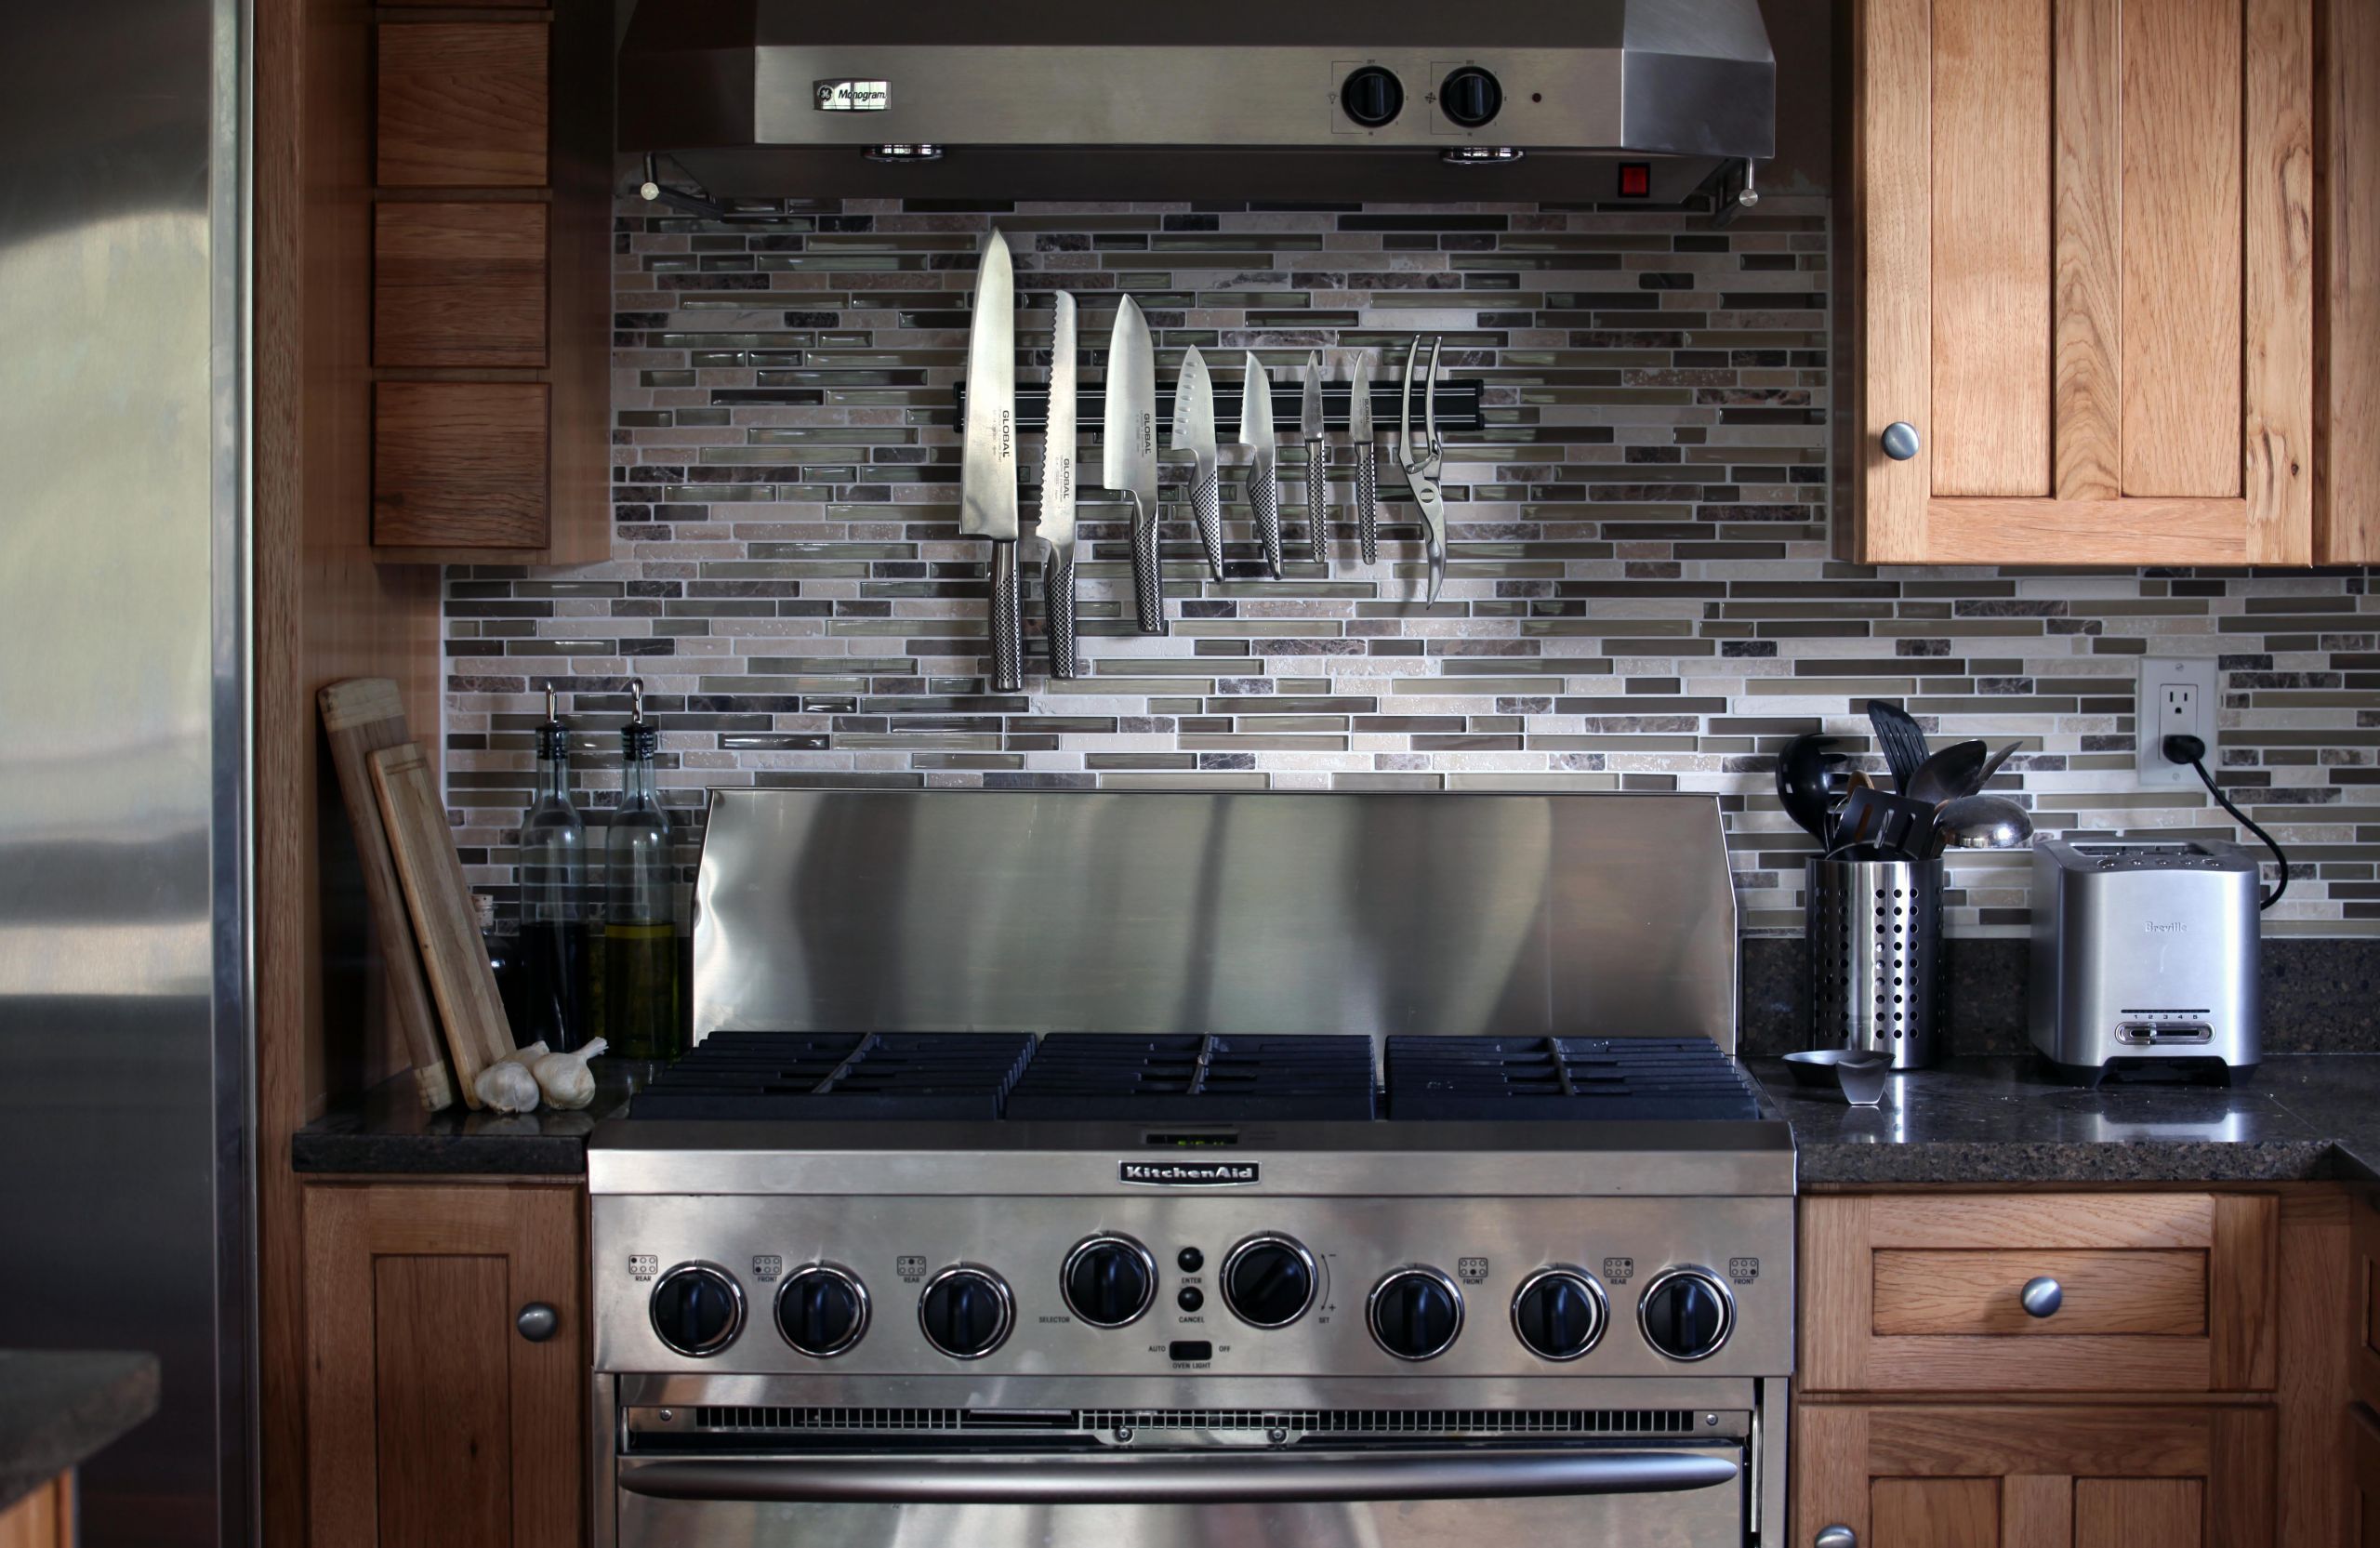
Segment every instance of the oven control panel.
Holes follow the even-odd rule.
[[[1065,1374],[1784,1376],[1792,1367],[1792,1211],[1790,1198],[1501,1199],[1495,1198],[705,1197],[598,1196],[592,1202],[597,1369],[622,1373]]]

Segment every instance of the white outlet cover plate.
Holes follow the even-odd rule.
[[[2168,761],[2161,750],[2164,735],[2184,732],[2198,736],[2206,744],[2209,772],[2218,769],[2216,728],[2220,680],[2215,658],[2209,656],[2176,657],[2146,656],[2141,661],[2138,683],[2136,770],[2141,787],[2199,787],[2199,775],[2187,764]],[[2195,695],[2195,713],[2178,716],[2166,704],[2166,688],[2176,685],[2187,687]]]

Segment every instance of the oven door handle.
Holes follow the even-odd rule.
[[[617,1481],[624,1491],[658,1499],[730,1502],[984,1504],[1198,1504],[1422,1501],[1680,1492],[1731,1484],[1742,1474],[1738,1458],[1716,1452],[1488,1451],[1436,1455],[1363,1456],[1056,1455],[1044,1453],[1012,1459],[848,1456],[786,1460],[648,1462],[624,1467]]]

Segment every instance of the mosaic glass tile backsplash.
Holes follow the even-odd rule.
[[[579,779],[597,813],[614,798],[628,676],[641,675],[662,727],[663,784],[693,839],[713,784],[1714,791],[1725,804],[1748,930],[1798,931],[1801,863],[1813,846],[1777,809],[1771,759],[1791,734],[1818,726],[1865,741],[1867,699],[1900,699],[1937,735],[2023,743],[1994,785],[2030,806],[2043,831],[2244,837],[2194,788],[2143,790],[2133,776],[2136,660],[2149,651],[2220,659],[2221,778],[2291,849],[2299,871],[2268,932],[2380,936],[2380,612],[2368,572],[1871,570],[1827,557],[1828,223],[1824,201],[1773,197],[1726,231],[1696,213],[1505,205],[1284,209],[1170,205],[964,206],[798,202],[712,222],[624,204],[617,236],[613,562],[582,569],[450,568],[445,582],[449,791],[475,885],[509,898],[512,831],[528,796],[532,727],[549,682],[580,736]],[[1182,463],[1166,455],[1167,638],[1133,628],[1123,506],[1085,490],[1081,679],[1053,683],[1035,655],[1022,695],[985,692],[984,547],[956,534],[959,443],[952,421],[978,242],[996,220],[1016,248],[1024,378],[1046,366],[1052,293],[1078,297],[1086,383],[1097,382],[1117,293],[1134,295],[1153,326],[1162,387],[1195,343],[1228,387],[1253,349],[1281,379],[1319,347],[1339,369],[1359,349],[1392,377],[1412,335],[1444,336],[1447,375],[1484,381],[1487,430],[1448,438],[1451,567],[1438,605],[1424,609],[1419,523],[1383,447],[1382,559],[1368,569],[1355,555],[1350,455],[1335,449],[1332,564],[1305,562],[1302,452],[1285,431],[1286,579],[1266,581],[1225,444],[1229,579],[1209,582],[1188,517]],[[1955,859],[1949,924],[1962,935],[2021,933],[2027,909],[2024,855]],[[1091,417],[1082,465],[1099,467]]]

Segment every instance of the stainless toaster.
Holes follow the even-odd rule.
[[[2246,1078],[2260,1062],[2259,988],[2259,869],[2254,858],[2237,846],[2216,843],[2069,842],[2045,839],[2035,844],[2030,990],[2030,1032],[2035,1048],[2068,1079],[2095,1086],[2110,1074],[2203,1078],[2227,1083]]]

